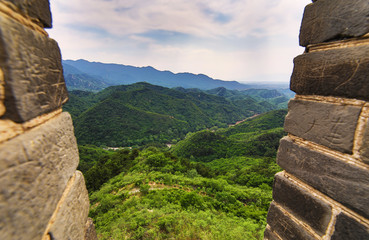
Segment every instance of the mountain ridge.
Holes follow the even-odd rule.
[[[198,88],[204,90],[208,90],[220,87],[224,87],[231,90],[243,90],[253,88],[269,88],[273,89],[278,87],[273,86],[271,87],[266,84],[246,84],[235,81],[226,81],[212,78],[204,74],[195,74],[187,72],[176,73],[166,70],[162,71],[150,66],[142,67],[138,67],[127,65],[112,63],[90,62],[83,59],[77,60],[64,60],[62,61],[67,82],[67,88],[69,80],[68,75],[75,74],[75,69],[82,73],[78,74],[88,74],[96,83],[96,79],[99,79],[103,84],[113,85],[132,84],[138,82],[147,82],[152,84],[170,88],[178,87],[189,88]],[[101,90],[105,87],[101,86],[99,90]],[[286,85],[280,88],[288,88]],[[72,68],[73,72],[69,72]],[[98,89],[93,89],[91,90],[95,91]]]

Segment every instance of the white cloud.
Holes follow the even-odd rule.
[[[184,71],[207,74],[213,77],[229,80],[251,79],[259,75],[288,74],[292,71],[292,58],[302,51],[298,46],[297,38],[304,5],[312,2],[308,0],[216,0],[109,0],[52,0],[51,4],[53,15],[54,29],[49,31],[50,35],[58,41],[65,59],[73,59],[84,58],[88,60],[107,62],[114,62],[139,66],[148,65],[177,72]],[[183,35],[172,35],[160,34],[160,30],[166,33],[175,32]]]

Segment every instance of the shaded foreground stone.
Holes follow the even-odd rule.
[[[322,51],[312,52],[297,56],[294,60],[294,69],[291,78],[290,89],[300,95],[315,95],[330,96],[350,98],[365,100],[369,100],[369,86],[367,77],[369,74],[369,44],[367,45],[345,48],[333,49]]]
[[[72,119],[68,113],[62,113],[53,119],[46,122],[42,125],[31,130],[0,145],[0,150],[1,154],[0,159],[0,217],[0,236],[4,239],[41,239],[50,218],[55,210],[56,206],[60,199],[69,180],[73,175],[78,164],[78,151],[73,131]]]
[[[270,230],[272,229],[266,228],[264,232],[264,239],[269,240],[281,240]]]
[[[76,171],[76,172],[71,181],[70,186],[68,186],[62,197],[62,201],[56,211],[56,215],[54,221],[52,225],[48,231],[48,234],[54,238],[52,239],[66,239],[81,240],[85,239],[85,227],[87,220],[89,209],[89,201],[88,194],[83,176],[80,171]]]
[[[0,69],[4,72],[5,88],[5,99],[4,103],[6,108],[3,118],[7,118],[17,122],[23,122],[52,111],[60,107],[68,98],[62,70],[60,50],[57,43],[53,40],[43,35],[24,26],[12,19],[0,15]]]
[[[325,146],[345,153],[352,153],[354,137],[358,119],[361,111],[361,107],[357,106],[343,105],[345,106],[328,103],[297,100],[290,100],[288,106],[289,110],[285,120],[284,130],[296,136]]]
[[[353,164],[348,163],[330,155],[297,144],[289,137],[284,137],[281,141],[277,156],[277,162],[283,169],[307,183],[316,189],[337,201],[368,218],[369,214],[368,202],[369,196],[369,171]]]
[[[325,233],[331,218],[332,213],[330,205],[323,201],[317,198],[309,192],[296,185],[287,179],[282,172],[276,175],[275,178],[273,188],[273,200],[290,212],[296,217],[310,225],[316,232],[318,234],[321,236]]]
[[[337,217],[334,234],[332,235],[331,239],[334,240],[343,240],[354,239],[352,240],[359,239],[369,239],[369,228],[356,221],[356,220],[343,213],[340,213]]]
[[[300,44],[301,46],[343,39],[351,37],[358,37],[364,35],[369,32],[369,5],[367,0],[319,0],[312,4],[307,5],[305,9],[300,31]]]
[[[299,239],[310,240],[314,240],[315,238],[314,236],[305,230],[302,226],[295,222],[281,211],[276,205],[272,202],[269,209],[267,217],[267,222],[271,227],[282,239],[287,240],[294,240]]]
[[[85,236],[85,240],[98,240],[97,235],[95,229],[95,225],[94,227],[93,220],[90,218],[88,218],[86,224]]]
[[[50,28],[52,27],[52,21],[50,9],[49,0],[4,0],[6,1],[14,4],[23,14],[28,15],[39,20],[43,27]]]

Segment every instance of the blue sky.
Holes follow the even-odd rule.
[[[50,36],[58,41],[64,59],[81,59],[110,63],[117,63],[136,66],[152,66],[160,70],[168,70],[176,73],[181,72],[202,73],[214,78],[225,80],[234,80],[242,82],[288,82],[292,71],[292,59],[303,52],[303,48],[298,46],[298,34],[304,7],[312,1],[309,0],[50,0],[53,17],[53,29],[48,30]]]

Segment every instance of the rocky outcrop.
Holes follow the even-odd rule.
[[[62,113],[61,106],[68,99],[63,74],[60,51],[57,43],[49,37],[43,28],[51,26],[51,15],[48,0],[18,0],[14,1],[0,0],[0,183],[0,239],[71,239],[75,240],[96,239],[93,223],[87,217],[89,209],[89,199],[83,175],[76,169],[79,161],[78,150],[71,118],[68,113]]]
[[[284,127],[288,135],[281,140],[276,162],[285,170],[274,177],[273,198],[268,214],[264,239],[321,239],[344,240],[369,239],[369,212],[367,206],[369,195],[369,85],[368,77],[369,61],[368,55],[369,49],[369,17],[369,5],[367,0],[346,1],[342,0],[317,0],[306,6],[300,33],[300,44],[306,47],[305,53],[295,58],[290,88],[298,94],[290,101]]]

